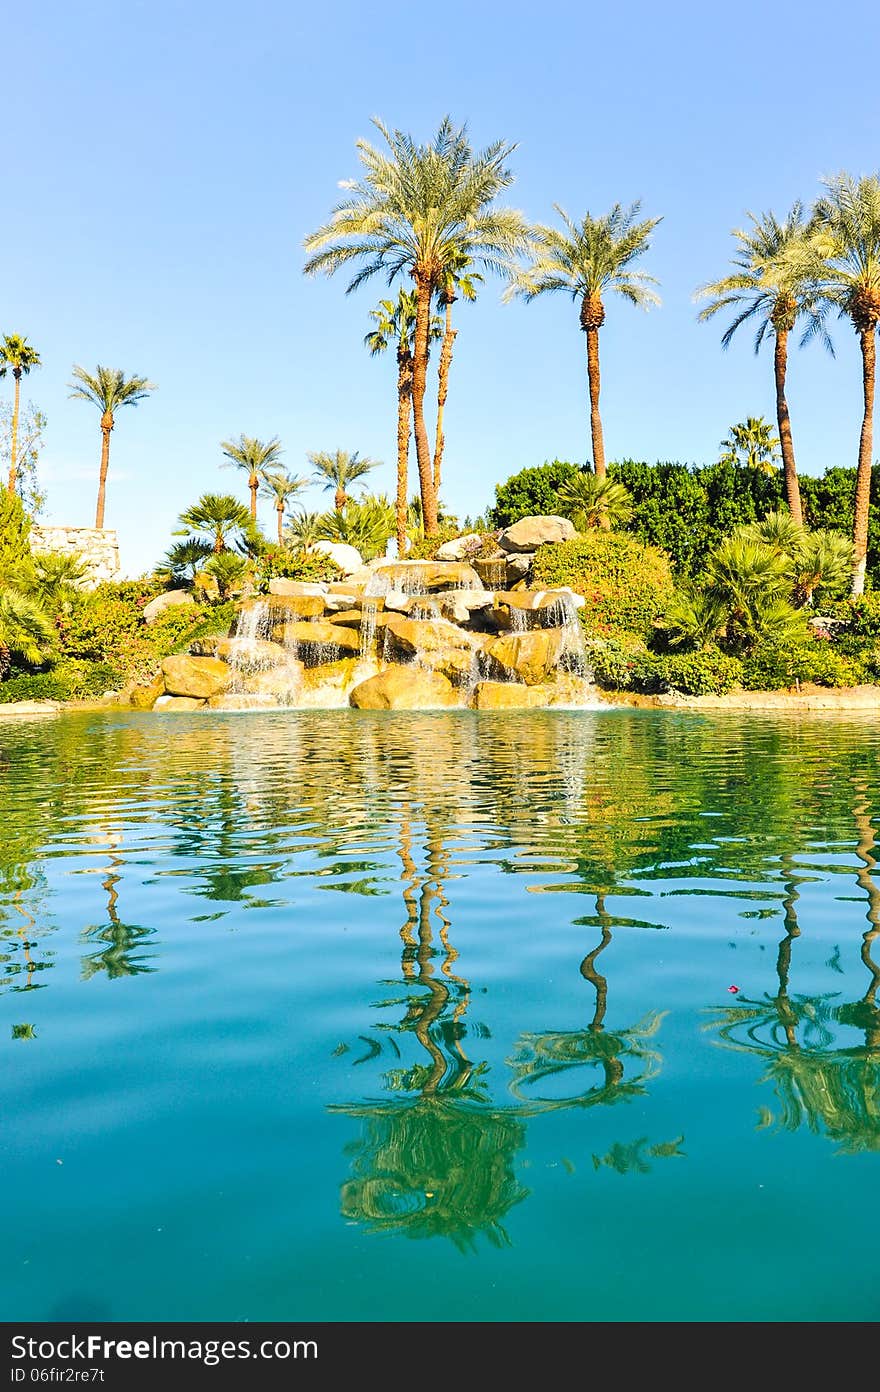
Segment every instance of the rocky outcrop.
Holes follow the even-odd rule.
[[[418,592],[429,594],[437,590],[458,589],[483,589],[481,580],[473,567],[463,562],[410,561],[399,561],[380,564],[374,572],[376,578],[387,583],[389,589],[411,594]]]
[[[482,537],[476,533],[470,533],[443,543],[437,550],[436,559],[440,561],[451,562],[461,561],[480,552],[482,545]]]
[[[486,651],[491,661],[500,671],[500,676],[519,681],[531,686],[541,684],[555,669],[564,645],[564,635],[562,629],[536,629],[525,633],[512,633],[493,639],[487,644]]]
[[[312,621],[291,621],[278,626],[278,640],[309,666],[333,659],[339,651],[358,652],[360,645],[359,634],[342,625],[316,620]]]
[[[442,674],[392,663],[381,673],[357,685],[351,692],[350,703],[355,708],[366,710],[405,710],[443,708],[457,705],[457,698],[451,683]]]
[[[268,590],[270,595],[283,596],[322,595],[327,591],[328,587],[322,583],[314,582],[301,582],[279,577],[268,580]]]
[[[407,656],[426,655],[458,649],[473,650],[478,644],[477,638],[456,625],[444,620],[418,620],[395,616],[386,623],[386,632],[393,647]]]
[[[232,674],[229,664],[217,658],[179,655],[165,658],[161,667],[165,689],[169,696],[199,699],[203,700],[222,693],[231,682]]]
[[[530,553],[536,551],[539,546],[550,543],[558,543],[574,539],[577,534],[575,527],[569,519],[554,515],[525,517],[500,533],[499,543],[503,550],[513,553]]]
[[[143,617],[146,625],[152,625],[167,609],[181,605],[192,605],[194,601],[191,593],[181,589],[177,589],[164,592],[149,602],[143,609]]]
[[[474,700],[475,708],[479,710],[501,710],[538,708],[548,706],[552,697],[552,688],[545,685],[528,686],[519,684],[490,681],[482,681],[476,685]]]
[[[116,530],[78,527],[53,526],[34,524],[29,532],[29,545],[33,554],[45,553],[77,556],[84,566],[86,573],[83,588],[93,588],[100,583],[119,579],[121,572],[118,539]]]

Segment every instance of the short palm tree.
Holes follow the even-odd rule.
[[[232,551],[226,550],[212,554],[204,569],[216,580],[221,599],[227,599],[235,588],[243,581],[247,568],[247,562],[244,557]]]
[[[725,635],[728,641],[748,651],[759,641],[782,641],[804,633],[803,617],[798,615],[787,599],[791,588],[790,559],[758,541],[733,535],[725,541],[709,559],[706,570],[706,595],[723,607],[725,614]]]
[[[606,475],[605,449],[599,402],[600,389],[599,331],[606,320],[605,297],[612,291],[644,310],[661,303],[653,288],[656,279],[630,267],[649,247],[651,234],[661,218],[640,219],[641,204],[637,201],[626,209],[617,203],[607,215],[596,218],[587,213],[579,224],[569,217],[561,207],[554,205],[563,225],[562,230],[541,225],[533,229],[534,250],[531,263],[520,273],[507,295],[519,294],[528,302],[545,293],[561,291],[580,304],[580,325],[586,336],[593,469],[599,479]]]
[[[221,554],[227,550],[227,540],[234,531],[246,531],[250,521],[249,509],[232,495],[222,495],[206,493],[193,505],[180,515],[180,521],[187,527],[198,533],[203,533],[211,539],[213,554]]]
[[[732,426],[726,438],[720,442],[721,462],[744,466],[772,476],[775,472],[775,465],[780,443],[771,426],[762,416],[747,417],[745,421]]]
[[[599,527],[607,530],[625,524],[632,517],[632,505],[628,490],[621,484],[606,477],[599,478],[592,472],[580,470],[560,487],[557,497],[557,506],[561,515],[569,518],[580,532]]]
[[[104,525],[106,482],[109,464],[110,436],[115,424],[115,413],[123,406],[135,406],[157,388],[144,377],[133,376],[127,379],[121,370],[97,366],[93,375],[77,364],[72,370],[71,397],[85,400],[96,406],[101,413],[102,446],[95,526],[100,530]]]
[[[435,497],[439,496],[442,477],[442,465],[445,443],[443,426],[445,407],[448,396],[449,376],[457,330],[453,327],[452,306],[459,297],[471,303],[476,300],[478,284],[482,283],[483,277],[470,269],[470,259],[461,253],[444,271],[438,295],[438,302],[444,313],[444,324],[438,370],[438,389],[436,431],[433,467],[433,488]]]
[[[352,485],[377,466],[380,462],[367,458],[361,459],[358,452],[351,453],[338,449],[334,452],[310,452],[307,457],[314,470],[316,479],[325,491],[334,490],[334,507],[338,511],[345,507]]]
[[[800,547],[792,557],[791,576],[793,582],[795,603],[812,605],[817,597],[832,598],[842,595],[851,584],[854,558],[854,546],[847,536],[825,529],[805,533]]]
[[[37,665],[44,661],[51,649],[55,635],[55,630],[48,615],[37,600],[12,587],[4,587],[0,592],[0,679],[8,673],[13,655],[32,665]]]
[[[703,322],[730,309],[734,315],[722,337],[722,347],[726,349],[740,327],[750,322],[756,329],[755,346],[756,355],[768,334],[773,338],[777,420],[787,499],[791,516],[799,526],[803,518],[786,391],[788,339],[800,318],[806,319],[806,337],[819,331],[830,351],[832,346],[823,326],[808,254],[810,232],[802,205],[798,200],[781,223],[773,213],[749,214],[751,228],[733,230],[737,248],[733,258],[734,272],[699,289],[696,296],[711,300],[698,315]]]
[[[69,613],[88,574],[87,566],[78,554],[43,553],[33,556],[32,561],[20,578],[15,578],[15,587],[34,599],[50,613]]]
[[[407,133],[375,123],[387,147],[387,154],[362,139],[356,143],[363,170],[362,178],[347,185],[350,194],[336,207],[330,220],[306,239],[306,275],[333,274],[340,269],[360,265],[347,289],[353,290],[377,273],[385,275],[390,285],[397,275],[411,275],[416,295],[416,321],[413,336],[412,408],[420,485],[427,535],[437,534],[438,525],[430,446],[424,415],[432,304],[445,285],[448,270],[466,258],[477,267],[508,274],[514,257],[526,247],[529,233],[521,213],[497,207],[497,198],[513,181],[507,162],[514,147],[501,141],[475,153],[463,128],[456,128],[447,116],[430,142],[418,145]]]
[[[250,516],[252,521],[256,523],[257,511],[257,496],[262,475],[268,470],[279,468],[282,446],[277,436],[266,442],[242,434],[236,439],[221,442],[221,450],[226,461],[226,466],[238,468],[246,473],[250,492]]]
[[[264,496],[272,499],[277,514],[277,533],[279,545],[283,545],[283,528],[285,512],[291,500],[308,486],[308,480],[291,475],[280,469],[276,470],[262,469],[260,476],[260,484]]]
[[[285,530],[284,539],[294,550],[308,553],[313,547],[315,542],[323,538],[323,516],[319,514],[300,511],[290,519]]]
[[[14,334],[4,336],[0,343],[0,379],[11,369],[14,381],[14,397],[11,423],[10,466],[8,486],[10,492],[14,491],[17,478],[18,444],[18,427],[20,415],[20,386],[22,374],[28,375],[32,369],[41,365],[39,353],[28,342],[26,337]]]
[[[814,212],[815,245],[823,263],[818,273],[818,291],[829,306],[837,309],[840,316],[849,318],[859,338],[862,359],[863,405],[854,506],[854,563],[852,593],[859,596],[864,590],[868,536],[876,365],[876,338],[880,317],[880,174],[857,178],[843,172],[825,182],[826,194],[817,202]]]
[[[194,580],[196,572],[213,553],[213,547],[209,542],[197,537],[189,537],[170,546],[165,558],[166,564],[174,579],[185,578]]]
[[[795,556],[802,548],[806,534],[803,525],[795,522],[791,514],[783,511],[770,511],[762,520],[741,526],[736,529],[734,535],[743,539],[759,542],[779,554],[790,557]]]
[[[357,548],[365,561],[384,553],[387,543],[395,528],[395,510],[385,495],[371,495],[359,501],[349,501],[344,509],[324,514],[319,522],[319,538],[351,545]]]
[[[718,597],[697,589],[684,588],[674,593],[664,616],[664,627],[670,647],[706,648],[714,645],[724,632],[726,619],[725,606]]]

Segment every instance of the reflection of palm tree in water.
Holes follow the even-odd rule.
[[[144,940],[153,934],[154,930],[136,925],[124,923],[120,918],[118,908],[119,894],[116,886],[121,883],[122,875],[116,872],[124,867],[124,859],[119,850],[120,841],[117,833],[109,833],[110,844],[106,877],[101,882],[106,895],[106,923],[86,928],[83,933],[84,939],[105,944],[100,949],[82,958],[82,976],[87,979],[104,970],[110,980],[155,971],[143,958],[136,955]]]
[[[400,847],[406,919],[401,930],[403,980],[421,992],[407,996],[405,1017],[394,1032],[413,1034],[429,1061],[386,1073],[384,1082],[392,1098],[333,1109],[364,1120],[361,1135],[352,1147],[352,1177],[341,1187],[342,1216],[365,1223],[372,1231],[396,1231],[415,1238],[446,1235],[462,1250],[470,1249],[481,1231],[495,1246],[508,1241],[502,1222],[509,1209],[528,1194],[514,1176],[514,1157],[525,1141],[525,1129],[515,1117],[489,1104],[482,1081],[482,1069],[469,1061],[463,1052],[463,1023],[470,989],[466,980],[452,971],[457,955],[450,942],[443,882],[449,870],[441,839],[428,830],[426,874],[419,873],[413,855],[409,809],[402,809]],[[443,955],[439,976],[435,968],[438,952],[433,942],[435,917],[440,919],[439,937]]]
[[[611,1103],[644,1094],[646,1083],[657,1074],[661,1065],[660,1054],[648,1045],[662,1023],[665,1012],[651,1012],[629,1030],[606,1032],[605,1023],[608,992],[607,978],[597,970],[597,959],[611,943],[613,918],[606,909],[604,891],[596,893],[596,916],[589,922],[599,922],[601,941],[581,962],[580,973],[594,988],[596,995],[595,1006],[590,1024],[584,1030],[525,1033],[520,1036],[514,1056],[510,1061],[514,1075],[510,1088],[521,1103],[520,1114],[532,1115],[543,1111]],[[541,1096],[542,1086],[551,1079],[565,1078],[584,1067],[601,1070],[601,1080],[571,1096]],[[633,1064],[633,1077],[625,1077],[628,1063]]]

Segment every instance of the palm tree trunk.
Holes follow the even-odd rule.
[[[283,523],[284,505],[282,501],[281,505],[276,505],[278,540],[279,546],[283,546]]]
[[[777,328],[775,338],[774,363],[776,395],[777,421],[782,457],[786,495],[792,520],[799,526],[803,525],[803,516],[788,408],[785,393],[788,330]]]
[[[396,520],[398,555],[402,559],[406,553],[406,540],[409,442],[412,387],[412,358],[409,352],[404,353],[398,352],[398,361],[397,491],[396,496]]]
[[[442,462],[445,444],[443,429],[444,410],[448,394],[449,373],[457,331],[452,328],[452,300],[447,300],[445,311],[445,328],[438,368],[438,402],[436,434],[433,468],[433,485],[435,496],[439,502]]]
[[[864,593],[867,550],[873,440],[873,423],[876,359],[875,325],[860,331],[863,372],[864,413],[861,430],[855,495],[854,518],[854,539],[855,555],[852,589],[853,597]]]
[[[102,418],[102,445],[95,527],[103,530],[104,523],[106,482],[109,464],[110,436],[112,425],[105,424],[105,418]]]
[[[336,510],[339,511],[343,510],[347,501],[347,496],[344,489],[337,487],[334,497],[334,505]]]
[[[252,474],[249,478],[250,500],[250,515],[252,523],[256,523],[257,515],[257,496],[259,485],[259,478]]]
[[[598,329],[594,327],[586,329],[587,343],[587,360],[591,418],[591,437],[594,472],[597,478],[605,478],[606,472],[604,441],[599,407],[600,385],[600,373]]]
[[[431,455],[424,415],[424,401],[426,389],[430,324],[430,310],[433,287],[429,277],[419,273],[415,278],[417,297],[417,308],[414,341],[412,400],[413,419],[425,535],[436,535],[438,529],[436,496],[434,492]]]
[[[10,494],[15,490],[17,477],[18,428],[20,404],[20,389],[21,369],[16,367],[13,371],[14,381],[14,399],[11,428],[10,463],[9,481],[8,485]]]

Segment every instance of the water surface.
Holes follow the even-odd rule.
[[[880,885],[875,838],[880,787],[880,734],[862,718],[809,719],[633,711],[400,714],[333,711],[179,716],[87,714],[0,724],[0,986],[2,1262],[0,1313],[5,1319],[117,1319],[866,1320],[878,1317],[875,1200],[880,1169]]]

